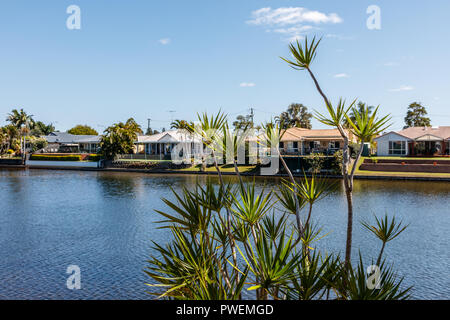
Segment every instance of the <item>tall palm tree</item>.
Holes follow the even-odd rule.
[[[35,124],[34,129],[32,133],[34,134],[35,133],[38,135],[42,135],[47,136],[54,131],[55,131],[55,127],[52,123],[48,124],[46,124],[41,121],[37,121]]]
[[[23,153],[25,153],[25,137],[30,131],[34,126],[34,121],[32,117],[32,115],[28,115],[22,108],[19,112],[17,109],[13,109],[11,113],[9,114],[6,120],[8,121],[20,131],[21,137],[21,148],[23,149]]]
[[[29,128],[33,128],[34,124],[33,115],[29,115],[22,109],[21,108],[19,112],[17,109],[13,109],[11,113],[9,113],[7,119],[5,120],[9,122],[13,125],[18,129],[20,130],[23,126],[25,126]]]

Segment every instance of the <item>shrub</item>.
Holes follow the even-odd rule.
[[[85,159],[88,161],[98,162],[99,161],[103,158],[103,156],[99,154],[91,154]]]
[[[48,144],[48,142],[43,138],[38,138],[31,141],[31,147],[33,152],[35,152],[46,147]]]
[[[324,165],[325,159],[323,155],[324,154],[318,154],[314,153],[306,157],[306,160],[311,171],[311,173],[320,173]]]
[[[338,175],[342,174],[343,153],[343,151],[341,150],[339,150],[334,153],[334,154],[330,164],[330,169],[333,174]]]
[[[81,155],[41,155],[33,154],[32,156],[31,154],[30,160],[41,161],[81,161],[82,159]]]

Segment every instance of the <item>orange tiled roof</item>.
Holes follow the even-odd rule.
[[[286,141],[293,141],[319,139],[317,140],[324,139],[343,139],[338,129],[315,129],[293,128],[287,129],[282,138],[281,141],[285,142]],[[351,136],[350,131],[346,130],[349,135]]]

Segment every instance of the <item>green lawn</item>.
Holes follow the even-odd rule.
[[[446,160],[450,161],[450,157],[364,157],[364,159],[379,160]]]
[[[362,157],[358,162],[356,171],[355,172],[355,176],[381,176],[404,177],[419,177],[450,178],[450,173],[437,173],[415,172],[392,172],[374,171],[358,170],[365,158],[374,160],[375,159],[396,159],[405,160],[409,159],[428,160],[436,160],[436,158],[416,158],[394,157]],[[450,160],[449,158],[437,158],[440,160]],[[351,166],[350,169],[351,171]]]

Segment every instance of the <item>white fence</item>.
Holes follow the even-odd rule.
[[[97,168],[98,166],[98,162],[91,162],[69,161],[43,161],[29,160],[25,163],[30,167],[68,167],[81,168],[79,167],[86,168]]]

